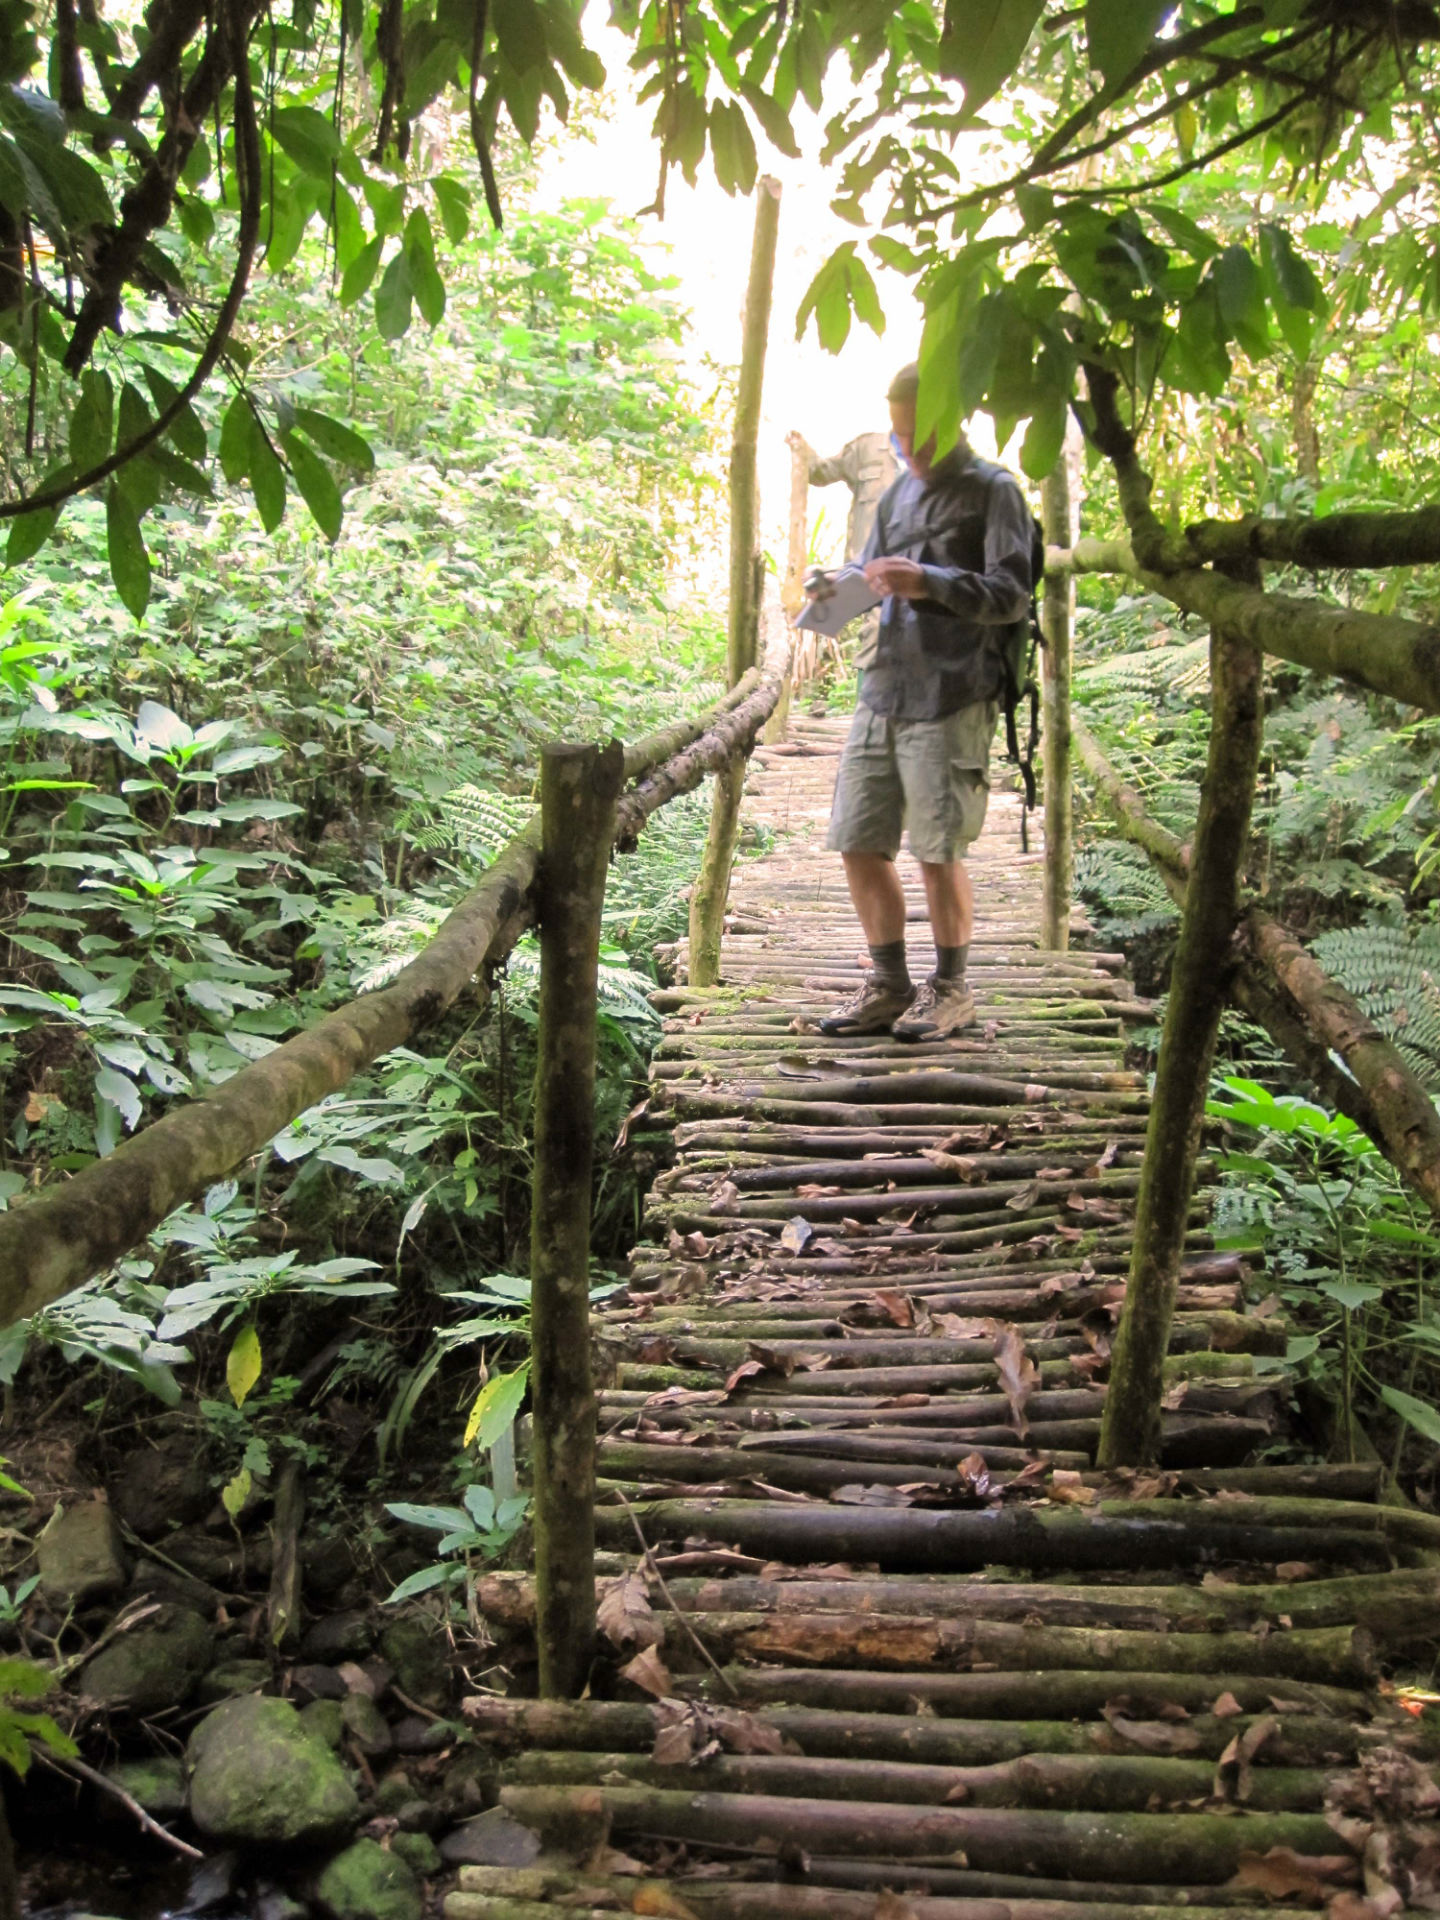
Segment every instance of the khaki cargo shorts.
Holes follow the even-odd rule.
[[[859,705],[840,761],[826,847],[844,853],[873,853],[893,858],[901,846],[902,828],[908,828],[909,850],[921,862],[942,864],[960,858],[982,830],[989,799],[988,762],[999,706],[995,701],[973,704],[938,720],[894,720]]]

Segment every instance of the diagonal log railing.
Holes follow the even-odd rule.
[[[1119,379],[1104,366],[1085,367],[1090,402],[1080,411],[1088,437],[1114,471],[1127,537],[1047,548],[1047,575],[1095,571],[1123,573],[1211,625],[1212,646],[1255,661],[1265,653],[1354,683],[1426,713],[1440,712],[1440,625],[1354,611],[1326,600],[1265,592],[1260,568],[1266,559],[1315,568],[1388,567],[1440,559],[1440,507],[1408,514],[1354,513],[1302,521],[1203,522],[1179,535],[1167,529],[1151,506],[1152,482],[1118,406]],[[1397,1051],[1277,921],[1239,903],[1246,835],[1230,832],[1215,862],[1210,858],[1225,766],[1241,781],[1239,736],[1257,734],[1252,711],[1230,713],[1222,698],[1225,676],[1217,674],[1210,757],[1193,855],[1157,825],[1079,727],[1075,748],[1129,836],[1149,851],[1183,909],[1174,986],[1183,986],[1193,954],[1205,948],[1213,965],[1189,982],[1215,1011],[1214,974],[1229,972],[1228,987],[1340,1108],[1359,1120],[1434,1212],[1440,1212],[1440,1117]],[[1127,1299],[1118,1330],[1100,1452],[1104,1465],[1139,1464],[1152,1455],[1163,1383],[1151,1332],[1166,1321],[1178,1279],[1178,1246],[1164,1230],[1165,1191],[1186,1178],[1199,1139],[1160,1141],[1155,1118],[1169,1101],[1195,1121],[1209,1070],[1210,1024],[1199,1020],[1185,1045],[1180,1019],[1170,1018],[1159,1055]]]
[[[241,1166],[301,1114],[338,1090],[370,1064],[443,1016],[475,976],[500,965],[535,918],[541,839],[538,813],[515,835],[421,951],[386,987],[354,999],[235,1075],[203,1098],[165,1114],[104,1158],[0,1217],[0,1326],[27,1317],[104,1270],[138,1244],[169,1214]],[[720,701],[696,719],[677,721],[624,749],[624,776],[635,783],[619,799],[616,850],[631,851],[646,821],[660,806],[750,750],[779,698],[789,636],[777,629],[763,665],[752,669]]]
[[[1267,912],[1252,903],[1241,916],[1235,940],[1230,987],[1236,1002],[1266,1029],[1305,1076],[1338,1108],[1365,1130],[1436,1215],[1440,1217],[1440,1112],[1401,1054],[1345,989],[1326,974],[1297,936]],[[1190,870],[1190,846],[1148,815],[1137,791],[1123,780],[1080,720],[1071,731],[1076,755],[1124,837],[1146,852],[1178,904],[1183,903]]]

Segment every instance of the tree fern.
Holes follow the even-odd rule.
[[[1321,934],[1311,942],[1311,949],[1320,965],[1355,997],[1364,1011],[1393,1042],[1426,1084],[1440,1083],[1440,926],[1433,922],[1413,927],[1375,920],[1363,925]]]
[[[1144,853],[1124,842],[1102,841],[1080,850],[1075,857],[1075,889],[1096,914],[1101,932],[1108,938],[1130,940],[1174,925],[1179,915],[1161,879]]]

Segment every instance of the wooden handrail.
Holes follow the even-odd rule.
[[[102,1159],[0,1216],[0,1327],[27,1317],[98,1274],[144,1240],[167,1215],[237,1169],[305,1111],[345,1086],[358,1072],[442,1017],[477,974],[500,965],[535,918],[534,891],[541,854],[538,813],[511,839],[418,955],[384,987],[348,1002],[199,1099],[164,1115]],[[701,716],[673,723],[625,749],[624,775],[640,782],[621,798],[617,848],[630,851],[650,814],[732,754],[748,751],[779,698],[786,648],[782,645]]]

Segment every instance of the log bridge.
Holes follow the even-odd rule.
[[[1042,857],[1020,854],[1017,801],[998,794],[972,862],[981,923],[970,955],[979,1025],[936,1047],[820,1036],[815,1022],[866,964],[837,863],[819,849],[843,729],[809,719],[751,762],[749,805],[777,834],[777,850],[743,870],[731,895],[720,988],[657,994],[667,1021],[640,1127],[673,1135],[673,1163],[656,1179],[627,1289],[592,1321],[598,1436],[594,1514],[599,1653],[585,1698],[475,1697],[465,1707],[476,1736],[497,1753],[499,1801],[544,1849],[530,1863],[463,1867],[446,1920],[555,1920],[620,1911],[694,1920],[1142,1920],[1178,1912],[1215,1920],[1394,1914],[1424,1889],[1434,1846],[1434,1733],[1402,1709],[1384,1678],[1440,1632],[1440,1519],[1382,1500],[1378,1467],[1262,1463],[1293,1447],[1285,1323],[1257,1275],[1212,1242],[1202,1161],[1168,1346],[1160,1462],[1152,1470],[1095,1471],[1111,1341],[1126,1282],[1148,1101],[1145,1079],[1125,1066],[1127,1023],[1149,1020],[1115,954],[1040,947]],[[527,1576],[481,1580],[477,1603],[513,1672],[534,1644],[535,1588]],[[930,966],[929,935],[911,869],[911,969]]]

